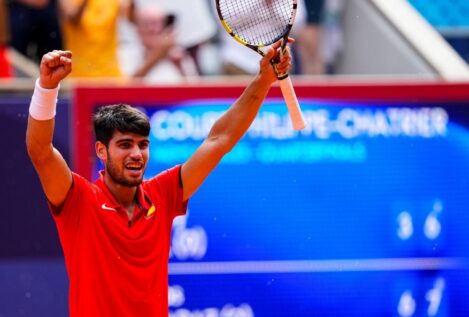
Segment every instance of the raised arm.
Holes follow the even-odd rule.
[[[238,100],[216,121],[205,140],[192,156],[182,166],[182,176],[184,197],[184,201],[190,198],[220,161],[226,153],[230,151],[242,137],[248,129],[255,118],[271,86],[277,79],[270,60],[274,57],[281,43],[277,41],[261,61],[259,74],[255,78],[247,87]],[[282,57],[277,67],[279,73],[287,72],[290,68],[291,58],[289,50]]]
[[[40,179],[44,191],[48,200],[55,206],[59,206],[63,203],[72,184],[72,177],[70,169],[62,156],[53,146],[52,142],[54,130],[55,116],[55,108],[60,81],[66,77],[71,71],[71,52],[67,51],[54,51],[44,55],[41,61],[40,68],[40,77],[36,84],[35,90],[32,98],[26,134],[26,142],[28,153]]]

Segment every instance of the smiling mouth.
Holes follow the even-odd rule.
[[[143,169],[143,163],[139,162],[130,162],[132,163],[127,163],[125,166],[126,169],[133,171],[139,171]]]

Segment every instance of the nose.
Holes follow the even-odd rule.
[[[133,160],[141,160],[143,158],[143,154],[141,148],[140,150],[139,146],[134,146],[131,151],[130,156]]]

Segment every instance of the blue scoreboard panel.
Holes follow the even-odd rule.
[[[247,134],[221,162],[190,201],[188,215],[175,219],[169,267],[169,309],[171,317],[248,317],[313,316],[388,317],[469,316],[469,274],[469,102],[415,101],[375,102],[313,99],[305,97],[300,100],[308,126],[299,132],[293,130],[283,101],[277,98],[268,99]],[[169,167],[186,161],[204,139],[213,123],[235,99],[214,98],[166,103],[137,103],[150,117],[152,127],[150,160],[146,177],[150,177]]]

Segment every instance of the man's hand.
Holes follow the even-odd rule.
[[[265,55],[260,62],[260,76],[269,82],[269,84],[273,84],[277,79],[277,73],[279,74],[288,73],[291,68],[291,61],[292,61],[290,48],[287,45],[284,53],[280,54],[279,49],[282,43],[282,40],[279,40],[271,46]],[[278,63],[275,63],[275,69],[273,63],[272,65],[272,60],[276,60],[279,59]],[[287,43],[292,43],[296,40],[289,38]],[[281,55],[279,58],[278,55]]]
[[[176,45],[176,36],[174,31],[171,27],[170,29],[166,29],[162,30],[160,34],[152,34],[151,37],[149,36],[145,43],[147,44],[148,55],[148,59],[153,61],[154,64],[167,57],[168,57],[171,51]]]
[[[48,53],[43,56],[40,65],[40,81],[39,83],[42,88],[51,89],[56,88],[62,79],[63,80],[72,70],[72,53],[69,51],[63,51],[55,50]]]

